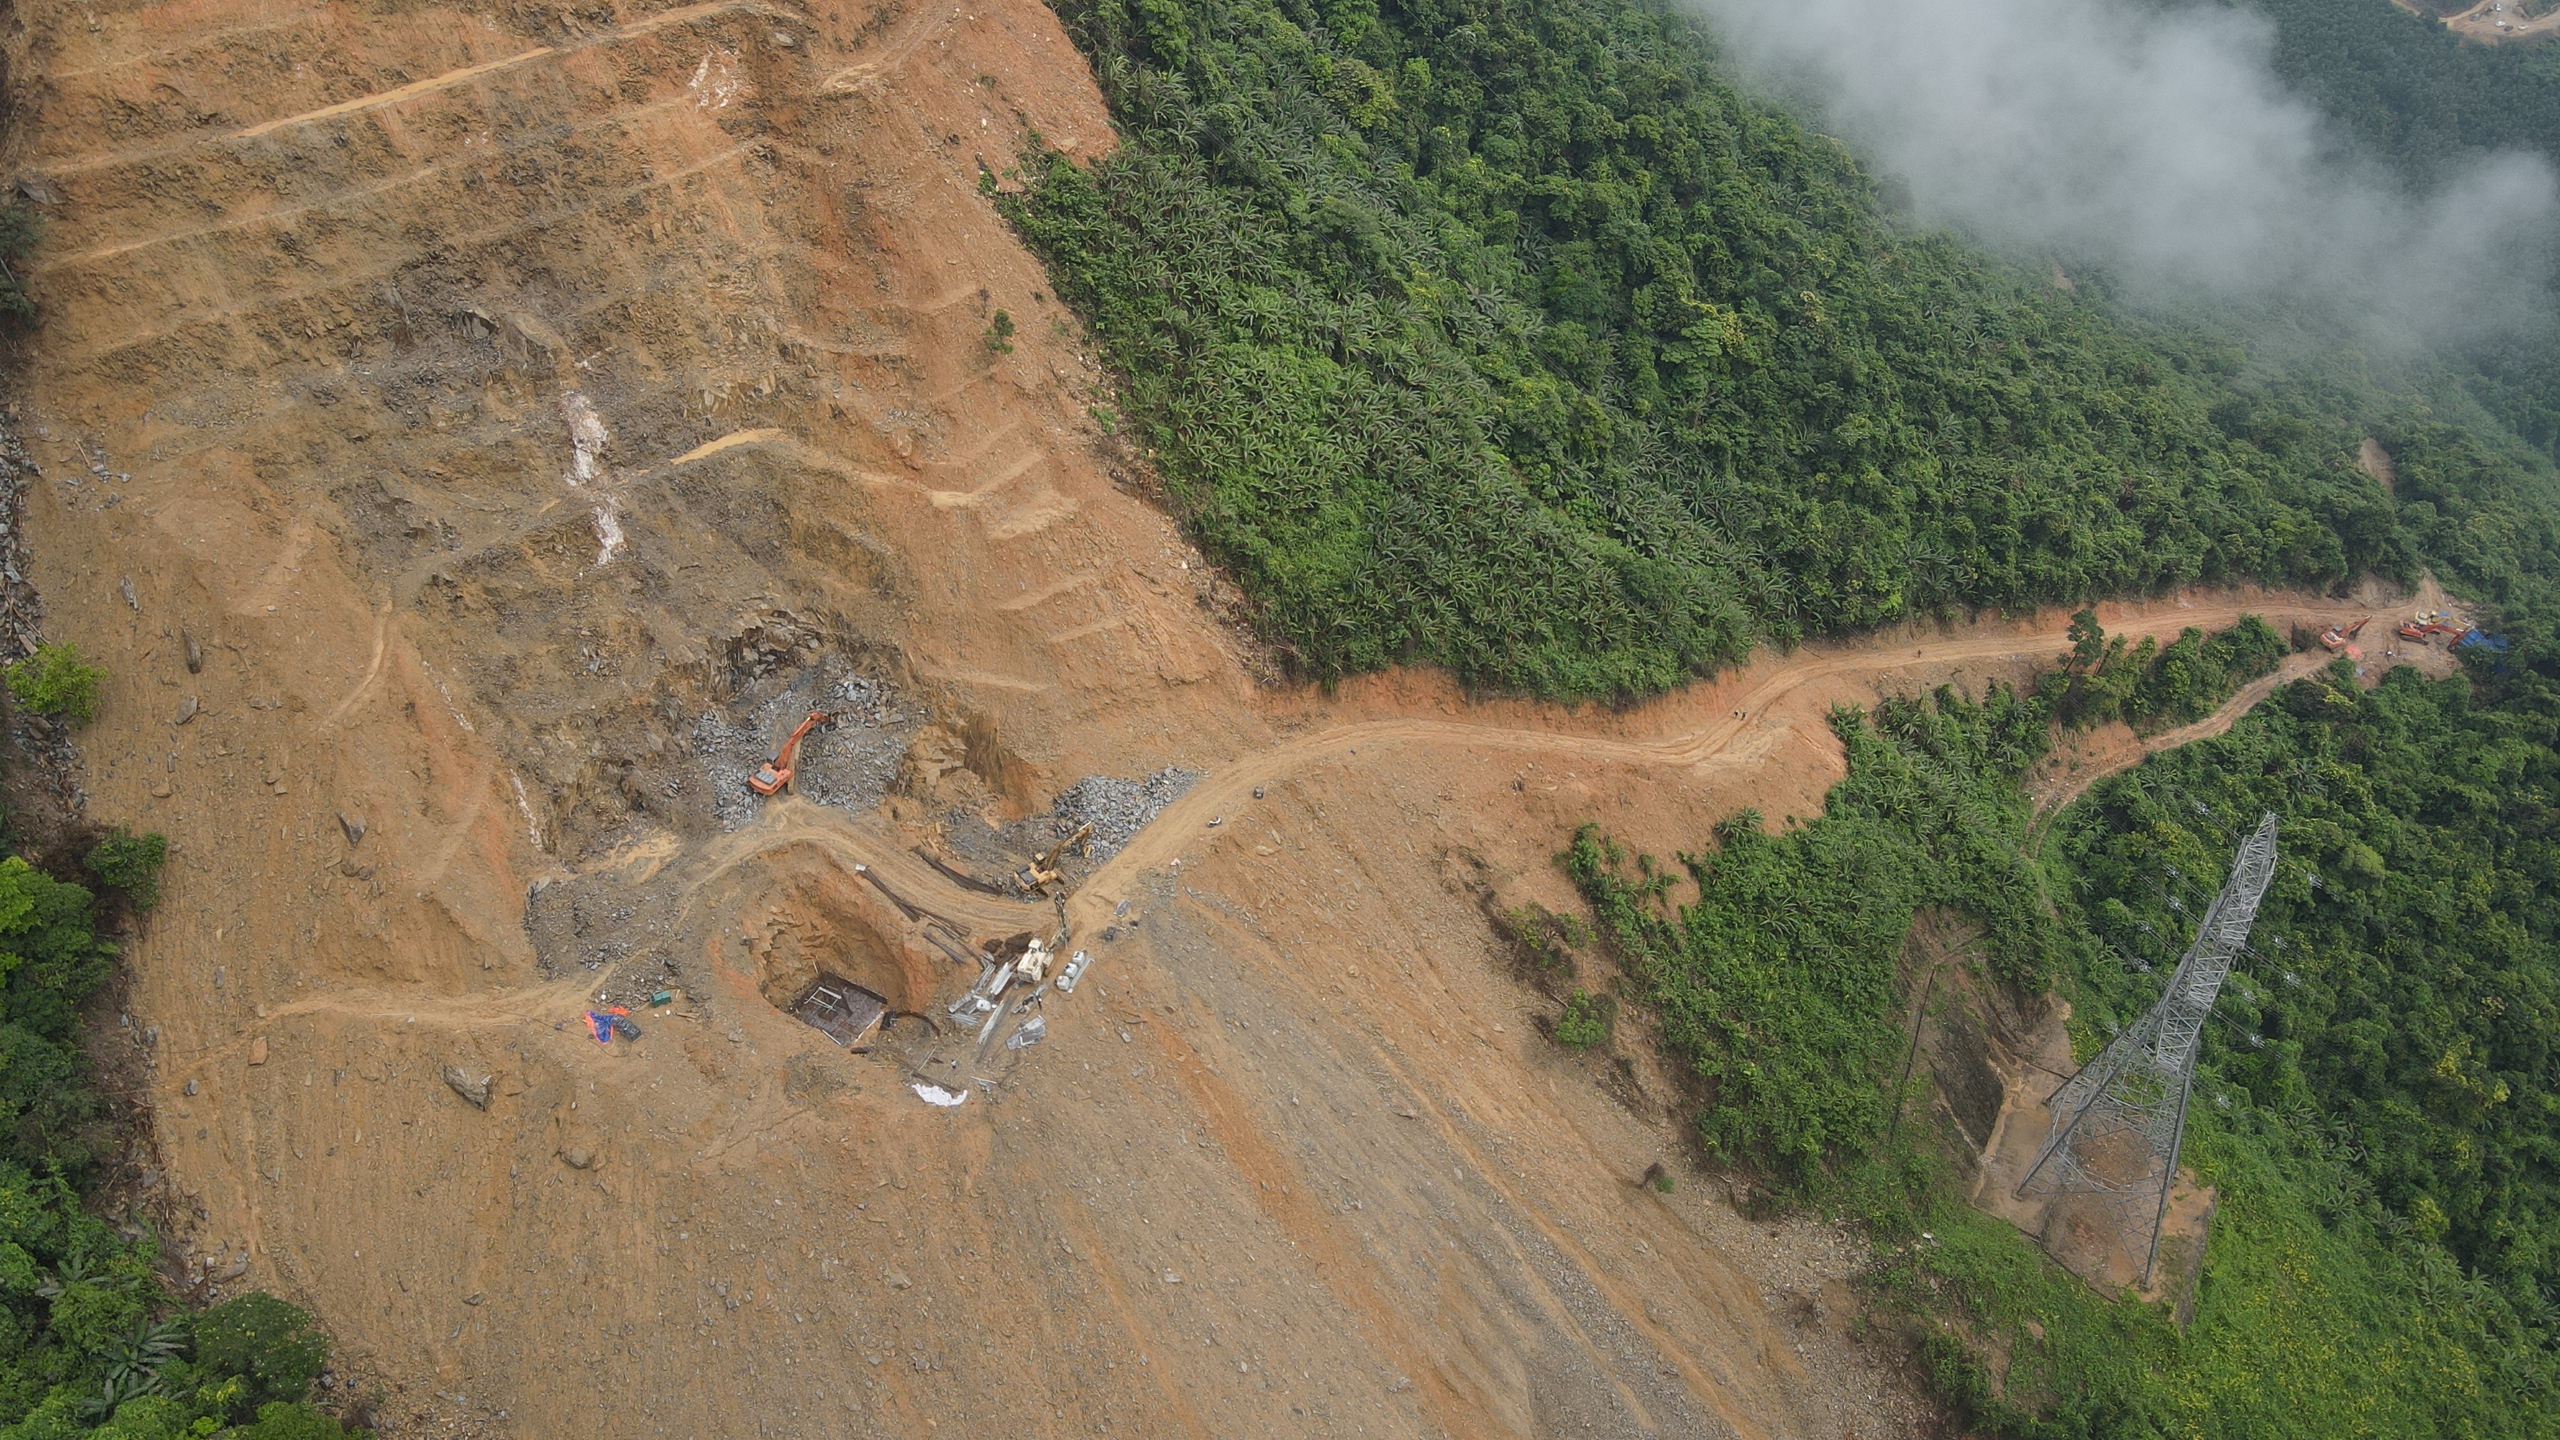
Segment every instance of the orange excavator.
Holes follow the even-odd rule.
[[[814,728],[829,720],[826,712],[813,710],[781,745],[772,759],[749,777],[748,784],[757,795],[769,797],[778,793],[789,785],[793,777],[797,751],[805,736]]]
[[[2333,652],[2343,651],[2371,619],[2369,615],[2346,627],[2332,625],[2322,630],[2318,638],[2323,647]]]

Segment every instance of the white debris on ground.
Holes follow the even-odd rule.
[[[569,429],[573,453],[569,474],[564,477],[571,486],[582,486],[595,482],[604,472],[603,457],[610,444],[610,432],[590,401],[578,390],[570,390],[563,395],[560,404],[564,421]]]
[[[1057,795],[1052,813],[1069,827],[1090,823],[1094,828],[1090,854],[1095,865],[1107,861],[1166,806],[1183,794],[1199,780],[1203,772],[1169,767],[1138,780],[1088,775]]]
[[[559,407],[570,434],[572,453],[570,468],[564,479],[572,489],[595,485],[609,489],[612,478],[603,458],[611,443],[611,433],[589,399],[575,389],[563,394]],[[608,493],[593,506],[592,522],[599,548],[594,564],[599,567],[609,563],[625,538],[614,510],[615,499]]]
[[[694,96],[698,108],[709,110],[726,110],[736,99],[752,93],[752,88],[741,71],[738,54],[726,49],[715,49],[705,54],[686,87]]]
[[[617,517],[608,502],[597,506],[593,513],[593,526],[599,548],[594,564],[599,567],[609,563],[615,553],[623,544],[625,538]]]

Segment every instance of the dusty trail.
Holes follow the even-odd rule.
[[[1733,710],[1687,730],[1667,729],[1704,708],[1686,695],[1647,707],[1664,721],[1668,732],[1647,740],[1574,732],[1563,724],[1534,727],[1410,717],[1367,720],[1332,725],[1217,768],[1175,802],[1090,881],[1072,911],[1090,923],[1103,901],[1194,843],[1207,820],[1246,809],[1255,791],[1322,764],[1347,761],[1366,747],[1373,767],[1404,763],[1410,747],[1447,747],[1483,757],[1522,754],[1702,772],[1712,767],[1757,764],[1817,733],[1828,738],[1827,712],[1843,689],[1881,694],[1974,664],[2026,672],[2047,668],[2070,646],[2068,618],[2055,613],[2027,623],[1993,622],[1937,636],[1903,656],[1908,635],[1818,643],[1783,658],[1762,660],[1710,691]],[[2329,603],[2303,596],[2254,596],[2245,601],[2220,599],[2111,618],[2113,633],[2167,640],[2189,625],[2218,631],[2253,613],[2278,625],[2319,624],[2369,612],[2370,605]],[[2151,737],[2144,749],[2076,775],[2071,789],[2047,808],[2059,808],[2096,781],[2150,753],[2217,735],[2283,684],[2312,672],[2331,657],[2314,651],[2287,657],[2277,671],[2235,694],[2205,720]],[[1809,703],[1790,703],[1817,684],[1824,687]]]
[[[1334,723],[1217,766],[1165,810],[1083,885],[1068,907],[1079,933],[1090,933],[1141,877],[1199,844],[1207,822],[1250,809],[1254,793],[1320,767],[1347,764],[1366,748],[1370,770],[1408,765],[1414,748],[1458,750],[1480,765],[1505,754],[1693,771],[1768,763],[1774,753],[1815,728],[1828,736],[1827,713],[1841,687],[1876,694],[1974,662],[2027,670],[2046,668],[2070,645],[2067,619],[2047,616],[2026,625],[2003,621],[1954,631],[1904,656],[1908,635],[1822,643],[1750,666],[1736,683],[1701,687],[1735,703],[1731,711],[1692,728],[1670,729],[1703,708],[1687,695],[1654,704],[1666,733],[1648,740],[1574,731],[1569,711],[1540,726],[1406,716]],[[890,827],[785,797],[767,807],[758,822],[712,846],[710,881],[789,843],[814,842],[850,864],[864,864],[909,901],[989,930],[1035,926],[1048,919],[1048,907],[1034,902],[1010,902],[965,890],[914,857]],[[2147,737],[2135,748],[2075,773],[2064,788],[2040,794],[2040,810],[2059,810],[2093,784],[2151,754],[2220,734],[2281,686],[2316,671],[2333,657],[2314,651],[2288,655],[2276,671],[2236,692],[2205,719]],[[2315,624],[2369,612],[2369,605],[2323,603],[2306,597],[2266,596],[2188,605],[2114,621],[2128,637],[2170,639],[2188,625],[2216,631],[2253,614],[2284,624]],[[1789,704],[1818,682],[1831,682],[1811,704]]]
[[[2038,816],[2046,819],[2062,811],[2097,782],[2131,767],[2151,755],[2224,734],[2241,718],[2281,687],[2319,671],[2334,658],[2325,652],[2313,651],[2288,655],[2273,672],[2243,687],[2202,720],[2139,738],[2131,745],[2116,747],[2095,762],[2073,771],[2050,786],[2036,788]]]

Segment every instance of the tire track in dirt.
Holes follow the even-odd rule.
[[[1367,1349],[1395,1356],[1399,1368],[1418,1379],[1418,1394],[1434,1408],[1444,1432],[1453,1435],[1488,1433],[1495,1428],[1471,1398],[1459,1391],[1412,1341],[1393,1304],[1380,1291],[1363,1256],[1350,1249],[1312,1203],[1296,1166],[1270,1141],[1243,1100],[1215,1074],[1197,1050],[1168,1026],[1147,1026],[1151,1046],[1220,1145],[1234,1158],[1243,1177],[1261,1184],[1251,1198],[1287,1235],[1361,1328]]]
[[[441,91],[486,74],[651,34],[658,30],[732,12],[752,13],[780,20],[796,19],[786,12],[739,0],[716,0],[712,3],[667,10],[613,27],[584,42],[567,46],[543,46],[298,114],[275,118],[238,130],[233,139],[252,139],[280,129],[351,115]]]

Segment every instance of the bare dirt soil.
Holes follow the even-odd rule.
[[[7,35],[11,162],[49,224],[32,285],[46,315],[17,372],[37,583],[110,678],[82,776],[92,812],[172,837],[166,897],[130,957],[169,1213],[206,1287],[268,1286],[315,1308],[340,1339],[343,1372],[395,1435],[1908,1435],[1931,1428],[1891,1345],[1858,1338],[1855,1244],[1819,1221],[1748,1222],[1685,1159],[1686,1097],[1655,1066],[1556,1050],[1486,923],[1487,906],[1571,900],[1549,857],[1583,820],[1665,854],[1740,806],[1809,815],[1840,770],[1831,703],[2028,673],[2065,649],[2064,616],[2013,617],[1812,647],[1626,711],[1474,700],[1432,674],[1372,676],[1324,694],[1270,686],[1224,590],[1089,419],[1102,377],[978,184],[1033,130],[1082,155],[1112,144],[1101,100],[1049,11],[1032,2],[445,7],[209,0],[103,7],[36,0]],[[943,1009],[976,975],[945,951],[1056,923],[1055,907],[985,889],[1056,832],[1051,802],[1085,776],[1140,780],[1172,767],[1206,773],[1113,856],[1069,861],[1073,942],[1099,958],[1034,1046],[978,1045]],[[873,1054],[852,1055],[777,1008],[821,970],[872,988],[904,1015]],[[2362,612],[2311,597],[2223,594],[2107,611],[2110,628],[2161,636],[2258,610],[2281,628]],[[796,795],[757,802],[740,773],[807,708],[830,708]],[[602,997],[630,1009],[640,1038],[598,1045],[584,1016]],[[1633,1183],[1657,1159],[1684,1181],[1669,1195]]]
[[[2488,0],[2458,14],[2447,16],[2444,23],[2459,36],[2482,43],[2501,43],[2546,40],[2560,32],[2560,12],[2531,4],[2503,3],[2499,0]]]
[[[2429,19],[2437,19],[2455,34],[2478,43],[2491,44],[2541,40],[2560,32],[2560,13],[2543,0],[2482,0],[2476,4],[2465,4],[2463,0],[2393,0],[2402,8]]]

